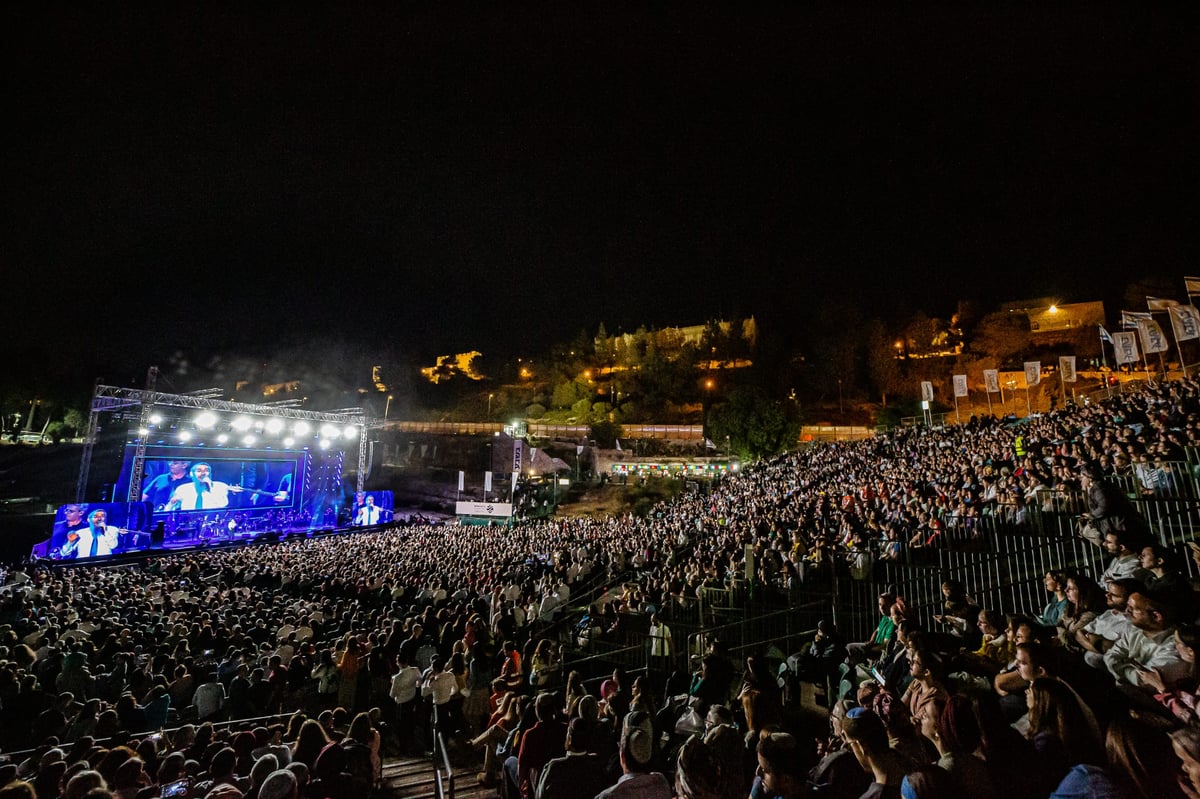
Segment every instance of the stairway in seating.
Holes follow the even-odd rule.
[[[435,793],[434,770],[429,758],[397,758],[384,762],[382,771],[384,786],[381,796],[390,799],[432,799]],[[458,758],[452,758],[451,763],[454,770],[455,799],[498,799],[499,795],[497,789],[480,786],[476,778],[479,768],[478,764],[469,761],[460,763]]]

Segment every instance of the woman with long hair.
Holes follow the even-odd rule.
[[[1178,762],[1172,751],[1170,738],[1165,731],[1139,723],[1127,716],[1116,716],[1109,725],[1105,743],[1109,777],[1131,799],[1182,799],[1184,794],[1177,781]]]
[[[1067,579],[1064,593],[1068,603],[1057,624],[1057,636],[1060,644],[1069,650],[1078,652],[1082,650],[1077,641],[1077,633],[1106,609],[1104,591],[1093,579],[1081,574],[1071,573]]]
[[[1065,682],[1053,678],[1039,677],[1034,679],[1027,691],[1029,729],[1028,736],[1048,777],[1056,784],[1074,766],[1081,764],[1100,765],[1104,763],[1103,749],[1076,695]]]
[[[322,750],[331,741],[319,721],[307,718],[301,726],[298,737],[292,747],[292,762],[303,762],[312,771],[315,767],[315,763]]]
[[[338,705],[349,710],[354,710],[356,706],[358,690],[358,674],[361,664],[362,650],[357,638],[348,635],[345,648],[337,662],[337,670],[339,675],[338,690]]]
[[[1042,581],[1046,590],[1052,597],[1036,620],[1042,626],[1052,628],[1056,626],[1067,606],[1066,588],[1068,575],[1064,570],[1054,569],[1047,572]]]

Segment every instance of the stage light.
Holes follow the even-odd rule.
[[[327,439],[320,439],[319,445],[322,450],[328,449],[332,443]]]
[[[274,435],[278,435],[283,429],[284,425],[283,421],[277,418],[270,418],[265,424],[264,430],[268,433]]]
[[[301,420],[296,422],[293,426],[293,433],[297,436],[306,436],[311,430],[311,426],[305,421]]]
[[[293,446],[296,440],[290,436],[285,438],[282,442],[284,446],[289,448]]]
[[[218,423],[218,418],[216,414],[209,411],[204,411],[197,415],[194,420],[196,427],[200,429],[212,429]]]
[[[183,442],[189,442],[192,438],[192,434],[187,431],[183,431],[179,433],[179,440]]]
[[[148,436],[150,432],[148,428],[139,428],[138,433],[138,437],[143,437]]]
[[[231,427],[238,432],[244,432],[252,427],[252,420],[247,416],[242,415],[235,418],[231,423]]]
[[[320,435],[326,439],[334,439],[339,436],[340,432],[336,426],[326,423],[320,427]]]
[[[255,443],[256,439],[253,435],[246,435],[242,440],[243,445],[247,447],[251,446]]]
[[[343,434],[346,439],[353,439],[358,435],[359,431],[357,427],[353,425],[348,425],[343,429]]]
[[[163,418],[160,414],[154,413],[149,418],[149,422],[154,425],[158,425],[162,423]]]
[[[219,444],[223,444],[227,443],[229,438],[227,434],[223,433],[217,436],[217,441]]]

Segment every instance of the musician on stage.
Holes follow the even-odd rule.
[[[65,544],[60,550],[62,559],[87,558],[111,555],[118,546],[119,534],[123,531],[116,527],[109,527],[106,523],[106,510],[96,509],[87,516],[88,526],[80,529],[78,536],[75,541]]]
[[[48,556],[56,559],[61,557],[63,547],[76,541],[81,530],[86,529],[87,523],[85,518],[86,506],[76,503],[72,503],[63,506],[63,521],[57,522],[54,526],[47,551]]]
[[[172,498],[176,489],[191,479],[188,473],[188,461],[172,460],[169,464],[169,471],[156,476],[145,486],[141,497],[142,501],[151,501],[156,511],[164,510]]]
[[[243,487],[211,479],[211,466],[204,462],[196,462],[189,471],[190,481],[179,485],[174,491],[166,510],[208,510],[223,509],[229,506],[231,493],[235,494],[243,492]]]
[[[381,522],[382,514],[388,513],[388,511],[375,505],[375,500],[373,496],[367,495],[364,503],[358,509],[354,522],[355,526],[372,526]]]

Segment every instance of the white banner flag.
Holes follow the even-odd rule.
[[[488,493],[492,492],[492,479],[493,473],[490,471],[486,471],[484,474],[484,491]]]
[[[1147,320],[1151,320],[1152,316],[1150,312],[1139,312],[1123,310],[1121,313],[1121,324],[1123,328],[1130,329],[1136,329],[1140,321]]]
[[[459,470],[458,475],[458,491],[461,492],[464,490],[465,482],[465,476],[464,471]]]
[[[1024,362],[1024,373],[1027,387],[1038,385],[1040,381],[1041,366],[1040,361],[1033,361],[1029,362]]]
[[[998,370],[993,369],[983,370],[984,383],[987,393],[999,393],[1000,389],[998,379]]]
[[[1137,345],[1137,334],[1130,331],[1112,333],[1114,345],[1115,359],[1118,365],[1137,362],[1139,357]]]
[[[1200,338],[1200,315],[1194,305],[1177,305],[1170,308],[1171,321],[1176,339],[1182,341]]]
[[[1110,334],[1103,325],[1099,325],[1099,332],[1100,338],[1102,342],[1108,342],[1109,344],[1113,344],[1113,340]]]
[[[965,397],[969,396],[968,384],[966,375],[953,375],[953,388],[955,397]]]
[[[1159,324],[1152,320],[1138,320],[1138,332],[1144,353],[1150,354],[1167,351],[1169,345]]]
[[[522,471],[523,461],[523,439],[514,439],[513,446],[512,473],[519,473]]]
[[[934,394],[932,382],[928,381],[921,381],[921,395],[922,401],[929,402],[933,402]]]
[[[1059,367],[1063,382],[1068,382],[1072,383],[1077,382],[1076,365],[1076,356],[1060,356],[1059,361]]]

